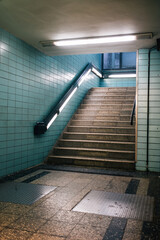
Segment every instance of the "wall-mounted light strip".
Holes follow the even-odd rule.
[[[102,77],[101,71],[93,65],[94,64],[89,63],[77,78],[77,79],[67,92],[65,94],[59,102],[52,110],[48,116],[41,122],[37,122],[35,126],[34,127],[34,134],[37,135],[44,134],[49,128],[69,101],[74,94],[90,72],[92,71],[94,74],[100,77]]]
[[[62,105],[59,109],[59,112],[61,112],[64,108],[68,102],[77,90],[77,86],[71,93]]]
[[[58,114],[56,113],[47,125],[47,129],[51,126],[55,119],[57,118]]]
[[[98,77],[102,78],[102,75],[96,68],[92,67],[92,72],[94,72]]]
[[[81,78],[78,84],[78,88],[79,87],[88,75],[91,71],[91,69],[89,69]]]
[[[136,77],[136,74],[130,73],[126,73],[128,74],[112,74],[108,75],[108,78],[131,78]]]

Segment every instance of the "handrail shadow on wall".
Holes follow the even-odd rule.
[[[49,128],[57,117],[61,112],[71,98],[80,86],[90,72],[94,73],[96,75],[101,78],[103,77],[102,74],[102,72],[91,63],[89,63],[77,78],[70,88],[69,89],[58,103],[56,106],[54,106],[50,113],[45,118],[42,122],[37,122],[35,126],[34,127],[34,134],[37,135],[44,134]]]

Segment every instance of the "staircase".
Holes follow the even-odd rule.
[[[135,97],[135,88],[131,87],[126,87],[122,88],[94,88],[90,89],[79,108],[65,129],[61,137],[48,157],[48,164],[55,164],[66,165],[66,164],[83,166],[108,168],[125,169],[134,169],[135,161],[135,127],[130,125],[130,118]]]

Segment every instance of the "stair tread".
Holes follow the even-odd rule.
[[[116,135],[121,136],[135,136],[135,134],[119,134],[115,133],[117,134],[111,133],[93,133],[87,132],[89,133],[74,132],[64,132],[64,134],[83,134],[87,135],[85,134],[94,135],[103,135],[101,136],[106,135],[104,136],[112,135],[110,136],[114,135],[112,136],[118,136]]]
[[[119,142],[115,141],[104,141],[90,140],[82,140],[68,139],[61,139],[58,141],[63,141],[68,142],[66,141],[73,142],[82,142],[86,143],[84,142],[95,143],[103,143],[101,144],[105,143],[118,144],[124,144],[133,145],[131,144],[135,145],[135,143],[133,142],[121,142],[117,141]]]
[[[118,120],[120,121],[106,120],[96,120],[98,119],[90,120],[82,120],[84,119],[80,120],[73,119],[72,121],[74,121],[79,122],[77,121],[84,122],[88,122],[86,121],[91,122],[104,122],[108,123],[106,122],[111,123],[109,122],[114,123],[121,123],[119,122],[123,123],[121,122],[126,123],[130,123],[130,121],[126,121]]]
[[[113,129],[113,127],[107,126],[89,126],[91,125],[87,126],[72,126],[74,125],[68,127],[81,128],[87,128],[85,127],[90,128],[94,128],[94,129],[96,128],[101,129],[105,129],[103,128],[107,129],[110,128],[108,129]],[[134,129],[132,125],[130,127],[126,126],[128,127],[124,127],[118,126],[120,127],[114,127],[114,129]]]
[[[121,150],[107,149],[92,148],[84,148],[70,147],[57,147],[59,146],[55,147],[54,149],[65,150],[71,150],[75,151],[76,150],[91,151],[94,152],[92,151],[107,152],[112,152],[119,153],[117,152],[124,153],[135,153],[135,151]]]
[[[75,158],[73,159],[86,160],[101,161],[108,162],[106,161],[111,162],[122,162],[131,163],[135,163],[135,161],[133,160],[129,160],[123,159],[125,160],[119,159],[114,159],[98,158],[89,157],[77,156],[73,156],[63,155],[65,156],[61,155],[51,155],[48,157],[55,158],[66,158],[71,159]]]

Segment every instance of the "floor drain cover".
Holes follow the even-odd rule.
[[[39,199],[55,189],[57,187],[51,186],[47,186],[36,184],[23,183],[13,182],[8,182],[6,183],[1,183],[0,186],[0,201],[3,202],[9,202],[13,203],[29,205],[33,203]]]
[[[91,191],[82,199],[80,203],[79,203],[74,207],[73,211],[77,211],[82,212],[98,214],[116,217],[129,218],[131,218],[146,221],[152,221],[153,217],[153,213],[154,199],[153,197],[145,196],[141,195],[125,194],[116,193],[100,191]]]

